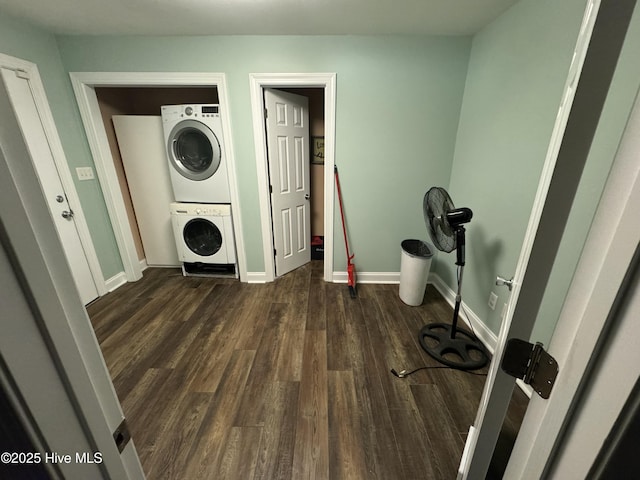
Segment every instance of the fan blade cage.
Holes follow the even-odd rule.
[[[440,250],[446,252],[452,252],[456,247],[456,236],[446,217],[446,213],[455,208],[451,199],[446,190],[440,187],[432,187],[426,192],[423,203],[423,211],[426,225],[429,231],[432,240],[435,246]]]

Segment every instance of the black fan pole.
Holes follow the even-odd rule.
[[[458,266],[457,281],[457,292],[455,300],[454,311],[450,336],[451,340],[455,338],[457,330],[457,326],[461,301],[462,278],[465,264],[465,227],[461,225],[456,228],[456,265]]]
[[[457,256],[456,265],[461,266],[459,267],[464,267],[465,263],[465,230],[464,226],[460,225],[456,228],[456,242],[457,250],[456,254]]]

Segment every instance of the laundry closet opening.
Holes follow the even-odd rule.
[[[95,91],[124,203],[138,258],[142,266],[179,267],[180,263],[171,229],[169,204],[175,200],[167,174],[168,164],[165,151],[164,141],[157,141],[161,131],[161,105],[203,104],[219,104],[218,90],[215,86],[199,87],[191,86],[186,87],[96,87]],[[134,150],[145,150],[144,160],[133,166],[123,160],[123,146],[120,142],[135,142]],[[122,122],[118,132],[113,124],[121,116],[130,116],[127,122]]]
[[[264,88],[263,107],[266,111],[265,124],[272,226],[275,266],[275,275],[279,277],[313,260],[324,261],[325,179],[324,149],[325,127],[325,88],[298,87]]]

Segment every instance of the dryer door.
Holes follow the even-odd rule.
[[[221,160],[221,148],[217,137],[206,125],[198,121],[189,119],[179,122],[171,131],[168,138],[167,149],[170,163],[181,175],[190,180],[199,181],[209,178],[218,170]]]
[[[188,221],[184,227],[183,232],[183,237],[185,244],[191,252],[201,257],[211,257],[220,251],[223,246],[223,237],[222,233],[218,227],[207,219],[201,218],[195,218]]]

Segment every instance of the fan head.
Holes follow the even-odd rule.
[[[423,207],[423,211],[426,225],[431,237],[433,243],[440,251],[451,252],[456,248],[456,239],[454,231],[447,218],[447,213],[455,209],[453,202],[445,189],[440,187],[431,187],[424,196]]]

